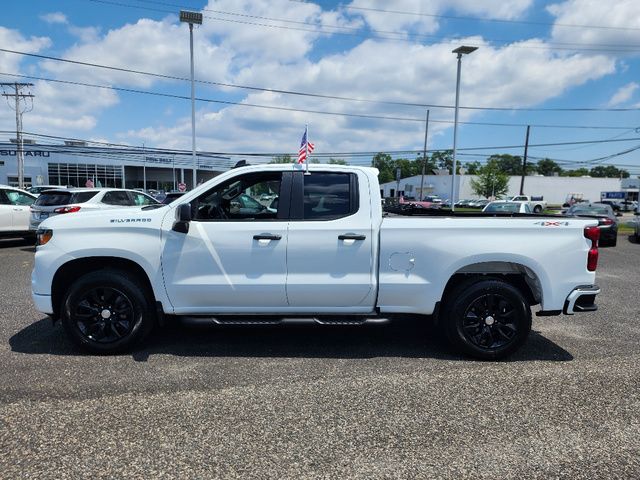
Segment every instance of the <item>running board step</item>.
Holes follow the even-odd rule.
[[[189,325],[209,325],[213,324],[222,325],[306,325],[310,324],[333,325],[345,325],[350,326],[354,325],[375,324],[380,324],[387,323],[390,319],[381,317],[345,316],[292,317],[256,316],[248,316],[227,315],[214,317],[202,316],[181,316],[180,319],[182,323]]]

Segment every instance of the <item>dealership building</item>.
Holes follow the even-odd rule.
[[[563,204],[566,200],[568,195],[578,196],[594,202],[605,198],[618,199],[638,200],[639,185],[640,181],[636,178],[631,179],[580,177],[540,176],[525,176],[523,193],[530,196],[541,197],[550,205]],[[452,175],[425,175],[422,192],[420,192],[422,177],[418,175],[387,183],[381,184],[381,193],[384,198],[393,198],[400,195],[421,198],[430,195],[436,195],[443,199],[450,199]],[[480,198],[472,191],[471,180],[477,177],[472,175],[456,175],[456,182],[457,199],[475,199]],[[521,176],[510,176],[507,195],[513,196],[520,194]],[[603,196],[603,194],[616,192],[619,194]]]
[[[26,187],[38,185],[55,185],[83,187],[90,181],[96,186],[106,187],[160,189],[168,191],[177,189],[179,183],[185,183],[188,190],[193,187],[192,182],[193,160],[191,154],[182,152],[178,153],[156,150],[146,151],[140,148],[120,147],[101,147],[89,146],[86,142],[66,141],[58,145],[41,145],[31,142],[24,144],[24,183]],[[196,157],[198,184],[208,180],[232,167],[235,162],[228,157],[198,153]],[[0,184],[18,186],[17,146],[14,142],[0,143]]]

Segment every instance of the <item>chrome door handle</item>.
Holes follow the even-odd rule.
[[[253,236],[254,241],[255,240],[279,240],[282,238],[281,235],[271,234],[258,234]]]
[[[359,240],[361,241],[366,239],[366,235],[356,234],[346,233],[348,234],[342,234],[338,236],[339,241],[340,240]]]

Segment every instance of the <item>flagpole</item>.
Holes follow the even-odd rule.
[[[309,152],[308,147],[309,143],[308,124],[305,124],[305,136],[306,140],[305,145],[305,150],[306,154],[305,159],[306,165],[305,174],[308,175],[309,173]]]

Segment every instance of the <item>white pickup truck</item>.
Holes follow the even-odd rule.
[[[547,202],[541,197],[533,197],[522,195],[517,196],[509,197],[508,201],[515,202],[519,202],[528,203],[530,207],[532,212],[537,213],[541,213],[545,210],[547,206]]]
[[[525,342],[531,327],[531,306],[540,305],[539,315],[558,315],[595,310],[598,230],[596,220],[512,214],[437,214],[433,216],[383,216],[377,170],[371,168],[312,164],[308,175],[295,165],[264,165],[236,168],[218,176],[167,205],[62,215],[44,221],[38,233],[31,293],[37,309],[61,321],[72,340],[89,351],[107,353],[125,350],[142,340],[153,327],[174,316],[210,323],[279,323],[291,320],[351,324],[417,315],[434,317],[454,346],[466,354],[480,359],[497,359],[509,355]],[[241,199],[274,196],[268,207]]]

